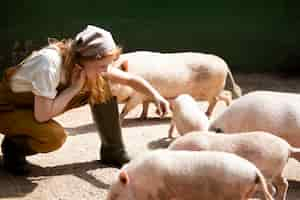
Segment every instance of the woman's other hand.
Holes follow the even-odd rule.
[[[155,104],[157,108],[157,114],[161,116],[161,117],[165,116],[169,107],[169,104],[167,100],[160,95],[159,94],[156,98],[155,96]]]
[[[85,70],[80,66],[81,65],[75,64],[75,66],[73,70],[72,69],[71,82],[71,86],[75,88],[76,90],[80,91],[83,87],[86,81],[86,74]]]

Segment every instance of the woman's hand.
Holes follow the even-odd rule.
[[[71,87],[72,87],[79,91],[82,89],[86,81],[86,73],[84,69],[80,66],[77,64],[75,64],[75,66],[73,70],[72,69],[71,82]]]
[[[160,95],[157,95],[154,100],[155,104],[157,108],[157,114],[161,116],[162,117],[166,115],[164,114],[166,114],[169,107],[169,104],[167,100]]]
[[[62,91],[60,94],[53,99],[50,99],[45,97],[39,96],[35,96],[34,109],[34,116],[37,121],[42,123],[47,121],[58,115],[63,112],[68,104],[73,98],[73,97],[77,95],[83,87],[85,83],[86,79],[86,74],[84,70],[78,65],[76,65],[72,71],[71,78],[71,86]]]

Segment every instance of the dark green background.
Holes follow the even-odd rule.
[[[233,70],[255,71],[269,71],[275,68],[284,66],[289,59],[296,60],[300,54],[300,0],[253,0],[249,1],[235,0],[186,0],[155,0],[151,1],[137,0],[110,1],[100,0],[71,1],[67,0],[54,0],[50,1],[44,0],[10,0],[2,3],[0,39],[2,56],[9,54],[14,41],[31,40],[40,45],[46,44],[47,37],[72,37],[77,32],[83,29],[87,23],[101,26],[111,31],[115,39],[127,51],[142,50],[150,50],[166,52],[185,51],[195,51],[213,53],[224,57]],[[10,62],[4,62],[5,66]]]

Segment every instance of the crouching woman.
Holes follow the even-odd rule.
[[[101,142],[100,156],[102,163],[109,164],[119,167],[130,160],[128,156],[123,143],[120,125],[116,98],[112,96],[109,85],[110,81],[130,86],[140,92],[150,96],[154,99],[162,115],[166,112],[167,102],[150,84],[140,77],[122,71],[112,65],[122,52],[116,45],[111,34],[103,29],[93,26],[88,26],[85,30],[79,33],[74,40],[51,41],[47,47],[33,53],[17,66],[8,68],[5,72],[0,87],[0,132],[5,136],[1,146],[2,150],[4,168],[11,173],[18,175],[28,174],[29,169],[26,157],[34,154],[51,152],[60,148],[64,143],[67,137],[64,128],[52,118],[73,108],[79,107],[89,103],[91,107],[93,118],[97,126]]]

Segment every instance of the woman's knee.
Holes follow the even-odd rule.
[[[60,148],[65,143],[67,136],[67,135],[64,129],[61,125],[54,121],[49,121],[48,124],[46,132],[43,133],[45,137],[43,139],[43,145],[44,147],[40,150],[44,151],[40,153],[44,153],[54,151]]]

